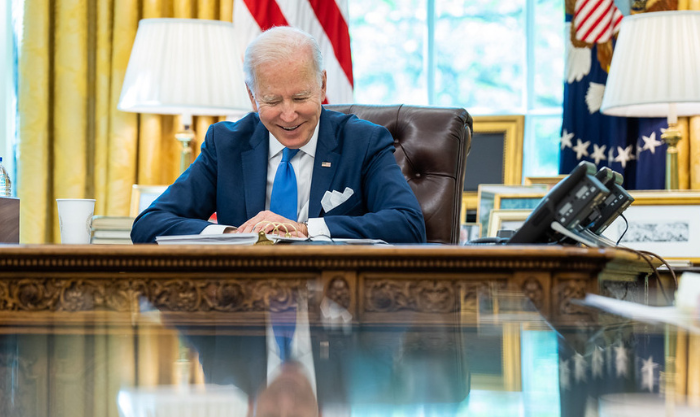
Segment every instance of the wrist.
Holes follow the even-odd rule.
[[[299,230],[301,234],[308,237],[308,222],[304,221],[305,222],[298,222],[299,226]]]

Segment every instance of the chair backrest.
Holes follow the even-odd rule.
[[[363,105],[325,105],[327,109],[355,115],[360,118],[386,127],[393,137],[396,149],[395,157],[418,200],[424,215],[428,242],[435,243],[458,244],[461,223],[460,214],[467,154],[470,149],[473,124],[472,118],[464,108],[443,108],[399,105],[385,106]]]

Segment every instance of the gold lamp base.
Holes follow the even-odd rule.
[[[669,127],[661,136],[662,140],[667,144],[666,159],[666,164],[665,187],[668,190],[676,190],[679,188],[678,159],[678,150],[677,145],[681,138],[681,135],[677,128],[675,123],[669,123]]]
[[[175,134],[176,139],[181,142],[182,148],[180,162],[180,173],[184,172],[188,168],[192,161],[192,154],[191,143],[195,138],[194,132],[189,125],[185,125],[185,129]]]

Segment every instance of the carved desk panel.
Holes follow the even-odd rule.
[[[106,246],[0,246],[0,318],[6,323],[39,325],[50,316],[51,324],[80,316],[79,322],[90,321],[129,324],[135,314],[158,310],[174,324],[188,324],[214,320],[241,325],[262,325],[267,310],[286,310],[302,289],[307,294],[310,320],[318,320],[325,299],[348,311],[354,324],[379,325],[405,322],[429,324],[470,323],[495,314],[525,314],[537,311],[549,320],[564,325],[585,322],[589,317],[569,301],[588,292],[602,292],[619,297],[639,297],[639,292],[628,289],[643,289],[648,267],[636,255],[622,251],[553,246],[492,247],[390,246],[158,246],[154,245]]]

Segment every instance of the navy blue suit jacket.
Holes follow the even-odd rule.
[[[333,238],[372,238],[394,243],[421,243],[426,241],[425,225],[420,206],[394,158],[393,138],[385,128],[349,115],[323,109],[320,119],[318,142],[314,163],[309,205],[309,218],[323,217]],[[198,158],[152,205],[138,216],[134,223],[131,236],[134,243],[154,242],[156,236],[198,234],[209,225],[207,219],[216,211],[219,224],[238,226],[265,209],[269,138],[269,133],[255,112],[236,122],[218,122],[209,128]],[[355,192],[347,201],[326,213],[322,210],[321,199],[326,191],[343,192],[347,186]]]

